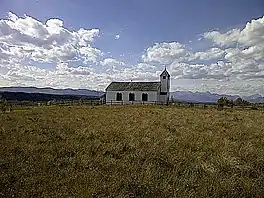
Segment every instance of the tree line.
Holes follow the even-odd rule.
[[[219,108],[224,108],[222,107],[227,106],[233,108],[235,106],[245,106],[250,105],[250,102],[247,101],[242,99],[243,98],[238,98],[235,100],[230,100],[226,97],[222,97],[218,99],[217,103]]]

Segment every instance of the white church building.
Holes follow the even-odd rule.
[[[106,104],[167,104],[169,100],[170,82],[170,76],[165,67],[164,71],[163,71],[160,76],[160,81],[154,82],[111,82],[107,88],[106,89]]]

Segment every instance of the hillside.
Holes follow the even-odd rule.
[[[14,92],[33,93],[49,94],[56,95],[82,95],[87,96],[98,97],[105,93],[104,92],[91,90],[87,89],[62,89],[46,88],[28,87],[0,87],[0,92]]]
[[[32,101],[36,102],[41,101],[60,100],[80,100],[80,99],[84,100],[99,99],[99,97],[97,96],[76,95],[64,95],[52,94],[34,93],[16,92],[0,92],[0,99],[5,98],[3,99],[14,101]]]
[[[191,102],[200,102],[207,103],[216,102],[219,98],[224,97],[226,97],[231,100],[235,100],[240,97],[245,100],[251,102],[264,102],[264,97],[262,97],[259,93],[258,95],[246,96],[232,95],[222,94],[218,94],[207,92],[199,92],[181,91],[174,91],[176,92],[171,92],[171,94],[170,94],[173,98],[175,100]]]

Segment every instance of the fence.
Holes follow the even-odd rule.
[[[126,100],[119,101],[113,100],[109,100],[104,104],[111,105],[125,105],[142,104],[140,105],[148,104],[155,105],[166,104],[168,103],[164,103],[156,101],[124,101]]]
[[[178,102],[170,101],[167,103],[162,103],[155,101],[118,101],[112,100],[108,101],[102,100],[70,100],[64,101],[66,100],[61,100],[59,101],[34,101],[36,102],[30,101],[8,101],[8,106],[11,106],[16,109],[22,108],[30,106],[51,106],[55,105],[60,106],[69,106],[90,105],[105,105],[103,104],[112,105],[137,105],[135,104],[142,105],[167,105],[176,107],[193,108],[201,108],[205,109],[210,108],[219,109],[218,105],[215,103],[198,103]],[[234,109],[264,109],[264,103],[253,103],[250,105],[245,106],[241,105],[239,106],[237,105],[233,106]],[[225,106],[224,109],[231,109],[231,107],[229,107]]]
[[[100,105],[104,104],[104,101],[102,100],[60,100],[56,101],[54,100],[52,101],[8,101],[8,104],[16,107],[35,106],[50,106],[52,105],[65,106],[84,105]]]
[[[205,108],[203,109],[210,108],[221,109],[217,103],[197,103],[179,102],[170,102],[170,105],[177,106],[175,107],[179,107],[200,108]],[[228,106],[224,106],[223,109],[249,109],[253,110],[260,109],[264,109],[264,103],[252,103],[249,105],[238,105]]]

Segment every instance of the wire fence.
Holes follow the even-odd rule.
[[[105,104],[110,105],[128,105],[139,104],[143,105],[148,104],[154,105],[165,104],[169,104],[167,103],[156,101],[139,101],[135,100],[131,101],[123,100],[119,101],[113,100],[107,100],[105,103]]]
[[[216,103],[197,103],[179,102],[170,102],[169,104],[174,106],[177,107],[199,108],[208,109],[206,108],[223,109],[252,109],[250,110],[264,109],[264,103],[252,103],[248,105],[241,105],[235,104],[231,106],[232,105],[222,106],[221,106]]]
[[[57,100],[53,100],[51,101],[7,101],[7,106],[19,107],[32,106],[30,107],[39,106],[51,106],[55,105],[60,106],[67,106],[84,105],[103,105],[104,103],[104,101],[102,100],[61,100],[55,101]]]
[[[107,100],[109,101],[103,100],[76,100],[58,101],[52,100],[54,101],[39,101],[35,102],[31,101],[8,101],[8,102],[5,108],[2,103],[1,105],[1,109],[6,109],[7,111],[11,111],[17,109],[23,109],[29,107],[53,106],[71,106],[90,105],[94,106],[105,105],[109,106],[114,105],[166,105],[172,107],[194,108],[207,109],[247,109],[252,110],[263,109],[264,111],[264,103],[252,103],[249,105],[241,105],[227,106],[221,107],[216,103],[200,103],[184,102],[180,102],[168,101],[167,103],[163,103],[156,101],[127,101],[121,100],[123,101]]]

